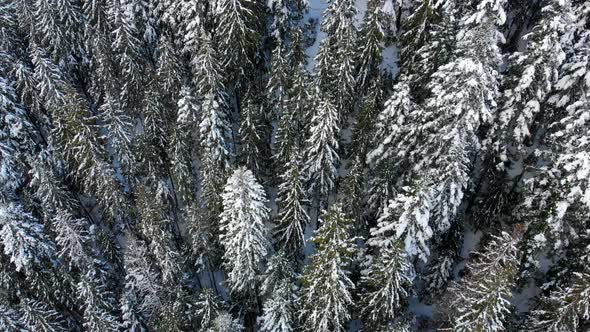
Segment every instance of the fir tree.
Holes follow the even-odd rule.
[[[125,109],[130,110],[137,111],[138,104],[141,99],[140,88],[144,80],[141,74],[142,61],[141,56],[141,47],[140,42],[136,36],[136,28],[133,22],[132,12],[118,0],[114,0],[109,7],[109,18],[110,24],[114,27],[112,44],[112,48],[119,56],[119,64],[123,80],[122,90]]]
[[[103,105],[100,106],[100,116],[104,123],[104,128],[108,131],[110,139],[110,146],[117,152],[118,158],[123,170],[128,173],[131,166],[132,160],[131,142],[132,140],[132,119],[124,111],[117,96],[106,94]]]
[[[366,320],[368,326],[374,326],[383,325],[387,322],[395,318],[400,312],[406,300],[410,293],[410,289],[415,273],[401,242],[397,242],[388,247],[383,248],[379,251],[378,255],[371,260],[367,269],[363,271],[363,275],[361,280],[366,290],[363,294],[363,302],[361,311]]]
[[[358,66],[358,70],[356,87],[356,91],[362,96],[374,80],[378,80],[380,76],[380,67],[382,60],[382,44],[385,37],[382,25],[382,13],[378,1],[369,1],[367,4],[367,10],[359,32],[356,60]]]
[[[35,71],[35,79],[37,83],[36,87],[47,108],[52,110],[60,104],[64,103],[66,84],[62,76],[60,69],[49,59],[45,50],[37,45],[33,44],[31,48],[31,58]]]
[[[276,117],[280,119],[286,112],[287,104],[287,92],[290,86],[290,72],[291,74],[289,59],[286,46],[283,41],[279,41],[273,50],[271,60],[271,66],[267,88],[269,92],[269,103],[274,106],[273,110]]]
[[[517,271],[518,255],[517,245],[521,235],[517,230],[514,237],[504,232],[499,236],[492,239],[474,261],[470,262],[467,266],[468,274],[463,280],[451,287],[453,322],[454,329],[458,331],[500,331],[504,330],[507,317],[511,309],[509,300],[512,295],[511,290],[514,284]]]
[[[349,276],[352,257],[355,251],[355,246],[349,233],[350,221],[342,211],[342,207],[339,203],[331,206],[330,211],[324,212],[322,225],[311,240],[316,245],[316,252],[311,258],[310,264],[306,266],[301,277],[301,284],[300,311],[299,316],[303,323],[303,329],[307,331],[337,331],[344,330],[346,322],[350,319],[350,307],[353,303],[351,292],[355,287]]]
[[[7,331],[17,330],[22,329],[22,324],[21,326],[20,320],[19,313],[15,310],[3,304],[0,307],[0,328]]]
[[[566,57],[560,42],[560,37],[568,26],[568,9],[566,5],[559,1],[542,1],[542,17],[525,38],[528,42],[526,51],[522,53],[516,53],[510,58],[511,62],[508,71],[508,87],[504,91],[505,100],[498,116],[498,126],[502,128],[498,134],[500,142],[495,143],[502,145],[497,147],[501,153],[510,155],[524,149],[525,140],[530,139],[533,134],[531,127],[541,111],[545,100],[552,87],[557,81],[557,70]],[[507,155],[500,159],[507,159]]]
[[[155,200],[146,187],[141,186],[136,189],[137,199],[136,206],[138,211],[140,222],[139,228],[143,234],[149,241],[149,246],[153,254],[156,258],[162,274],[162,279],[164,283],[172,283],[177,277],[180,269],[179,264],[179,253],[176,251],[173,238],[170,230],[172,222],[163,212],[167,210],[163,201],[161,190],[157,191]]]
[[[63,317],[60,316],[58,312],[41,302],[28,299],[24,299],[20,306],[20,310],[22,313],[21,321],[26,328],[32,330],[45,332],[66,331],[63,322]]]
[[[257,278],[261,271],[263,262],[268,253],[270,244],[265,223],[268,218],[269,209],[266,207],[267,199],[263,188],[256,180],[251,171],[243,167],[236,170],[228,180],[223,192],[223,211],[220,217],[222,234],[220,239],[225,249],[224,257],[225,265],[228,271],[228,283],[232,292],[238,294],[249,294],[257,289]]]
[[[263,310],[261,331],[292,331],[295,326],[295,297],[293,291],[295,276],[295,272],[290,262],[283,251],[279,251],[272,256],[269,260],[267,269],[261,287],[261,292],[266,298],[263,304]]]
[[[84,301],[84,320],[83,327],[89,331],[117,331],[119,324],[116,317],[111,313],[115,307],[111,300],[113,296],[107,289],[105,281],[95,275],[94,270],[89,270],[82,278],[77,286],[77,290]]]
[[[244,330],[243,325],[236,319],[232,317],[230,313],[226,312],[221,312],[215,319],[211,327],[206,331],[211,332],[240,332]]]
[[[266,143],[263,134],[264,133],[262,119],[263,110],[264,106],[259,104],[252,96],[246,102],[243,112],[238,133],[240,137],[241,144],[240,147],[242,164],[259,176],[263,175],[264,165],[264,158],[266,147]]]
[[[417,160],[412,163],[415,174],[406,175],[412,188],[410,196],[400,192],[391,208],[402,208],[395,216],[402,216],[395,232],[397,237],[408,231],[405,240],[407,251],[413,255],[418,254],[424,261],[429,254],[428,242],[435,233],[441,234],[447,231],[455,220],[469,183],[470,175],[474,162],[473,156],[477,154],[481,143],[478,134],[478,128],[490,123],[496,106],[495,98],[498,94],[498,74],[499,52],[496,42],[497,31],[496,24],[505,22],[505,15],[501,2],[493,3],[484,0],[464,22],[461,39],[457,46],[457,56],[455,60],[439,68],[428,85],[432,95],[425,103],[425,111],[418,120],[420,124],[416,132],[409,138],[419,140],[420,144],[425,150],[420,150]],[[389,228],[384,224],[378,232],[385,231]],[[410,158],[415,154],[419,151],[411,151]]]
[[[339,146],[338,139],[339,130],[338,119],[338,112],[336,108],[328,98],[321,101],[313,117],[309,137],[306,142],[305,157],[306,155],[305,171],[310,181],[311,190],[317,192],[319,201],[324,204],[327,202],[328,197],[334,188],[338,170],[337,169],[340,159],[337,151]]]
[[[349,172],[343,182],[343,191],[352,199],[351,203],[346,208],[349,213],[354,217],[355,223],[355,227],[359,230],[365,229],[368,214],[364,212],[366,203],[368,203],[368,190],[367,183],[369,179],[367,165],[367,156],[373,144],[377,122],[375,121],[381,106],[384,92],[382,88],[382,83],[381,78],[377,77],[371,79],[368,92],[361,101],[360,105],[353,128],[352,141],[349,147],[348,159],[351,161]]]
[[[400,65],[401,75],[407,78],[407,82],[411,88],[412,97],[421,103],[430,93],[423,82],[427,82],[438,68],[452,60],[454,51],[456,47],[456,35],[460,19],[456,17],[459,10],[455,1],[442,1],[429,0],[419,2],[414,10],[402,23],[400,37],[401,44]]]
[[[58,1],[44,0],[37,0],[34,2],[35,12],[35,36],[38,42],[47,47],[50,51],[54,60],[63,67],[69,67],[74,61],[74,56],[78,56],[81,51],[81,13],[76,1],[62,0]]]
[[[255,49],[258,37],[256,18],[258,4],[254,1],[250,0],[222,0],[217,2],[214,10],[217,26],[216,36],[219,42],[219,48],[223,61],[223,67],[231,76],[232,80],[236,80],[236,86],[246,75],[246,70],[252,65],[253,51]]]
[[[214,293],[210,288],[205,288],[200,293],[195,304],[195,314],[198,318],[200,329],[204,331],[211,327],[216,317],[221,313],[223,308],[222,304],[220,300]]]
[[[570,243],[576,243],[575,234],[581,234],[586,232],[583,215],[590,205],[588,198],[589,186],[584,174],[588,171],[587,134],[588,123],[585,119],[588,113],[587,109],[588,101],[585,95],[589,88],[588,84],[583,78],[588,72],[587,56],[588,52],[587,44],[590,36],[586,30],[573,30],[562,37],[574,40],[567,44],[572,55],[564,62],[559,71],[559,79],[554,85],[554,92],[543,106],[552,109],[550,123],[545,124],[549,129],[546,138],[550,153],[547,155],[537,150],[538,159],[551,161],[551,166],[541,168],[537,175],[526,183],[527,192],[524,201],[525,206],[534,206],[546,213],[540,215],[535,224],[542,233],[542,238],[551,239],[555,242],[549,250],[559,252]],[[556,27],[561,27],[563,16],[550,10],[559,4],[552,4],[548,9],[548,15],[555,15]],[[577,19],[580,25],[586,22],[587,18],[581,17]],[[582,10],[585,6],[581,3],[575,11]],[[540,243],[540,247],[547,247],[546,244]]]
[[[230,149],[230,127],[228,116],[227,94],[222,79],[223,72],[218,63],[218,54],[212,41],[206,37],[197,58],[193,62],[193,68],[197,80],[195,84],[198,88],[198,94],[203,98],[201,102],[201,114],[199,126],[202,170],[201,172],[202,194],[211,219],[216,218],[221,211],[220,190],[229,167]]]
[[[266,297],[272,296],[273,292],[280,287],[283,282],[291,283],[295,278],[295,272],[291,262],[283,251],[279,251],[270,257],[267,268],[264,275],[260,290],[262,295]]]
[[[300,154],[296,153],[291,158],[292,161],[287,164],[285,173],[281,175],[281,182],[278,187],[277,202],[279,214],[277,224],[274,231],[276,237],[281,247],[289,253],[296,253],[304,246],[304,231],[309,222],[309,216],[304,206],[307,202],[306,195],[304,188],[304,178],[302,174],[302,166]]]
[[[162,306],[162,301],[161,297],[162,287],[150,263],[149,258],[145,244],[141,241],[129,237],[129,242],[125,251],[125,285],[121,299],[121,308],[123,321],[121,327],[134,331],[142,331],[148,327],[152,318],[156,317]]]
[[[383,209],[387,204],[388,200],[393,198],[395,192],[394,181],[408,170],[406,165],[410,165],[420,157],[416,153],[416,148],[421,138],[416,127],[411,124],[421,116],[423,109],[414,100],[410,94],[409,86],[404,78],[400,78],[399,82],[394,86],[391,97],[386,101],[383,109],[377,117],[375,123],[376,131],[371,141],[372,150],[367,151],[366,159],[374,174],[369,181],[369,192],[368,203],[374,213]],[[367,111],[374,110],[369,103]],[[361,112],[365,111],[364,107]]]
[[[106,155],[103,145],[98,136],[95,119],[89,112],[82,98],[76,93],[68,90],[67,96],[68,102],[55,111],[54,120],[58,125],[52,133],[52,141],[60,157],[65,160],[72,176],[81,184],[86,191],[95,195],[105,210],[107,216],[115,219],[125,203],[120,190],[120,185],[113,175],[114,171],[104,159]]]
[[[0,203],[6,203],[15,199],[17,189],[23,185],[23,162],[33,146],[30,134],[32,125],[28,119],[24,109],[17,101],[16,92],[10,82],[3,77],[0,77],[0,106],[3,111],[0,117],[0,184]]]
[[[339,114],[347,114],[350,110],[350,98],[354,90],[356,78],[354,72],[354,49],[356,44],[357,34],[357,30],[355,24],[355,20],[357,12],[354,1],[348,0],[331,0],[323,15],[321,29],[326,35],[325,39],[320,43],[320,50],[316,59],[316,66],[317,84],[321,93],[333,98],[332,101],[339,111]],[[333,80],[338,78],[340,83],[334,87]]]
[[[294,299],[292,287],[289,282],[281,282],[273,292],[270,298],[265,301],[263,309],[262,324],[260,328],[261,331],[270,332],[289,332],[293,331],[295,326]]]
[[[368,244],[378,247],[387,247],[391,246],[399,239],[404,243],[406,252],[411,256],[417,256],[425,262],[430,254],[428,242],[433,235],[433,231],[429,223],[430,213],[430,197],[425,194],[422,190],[418,189],[417,192],[405,191],[398,194],[395,199],[391,200],[381,214],[376,227],[370,230],[371,236],[368,241]]]
[[[0,204],[0,231],[3,253],[9,257],[10,262],[14,264],[16,271],[22,271],[26,272],[35,265],[42,265],[42,260],[49,259],[54,259],[55,253],[55,245],[44,232],[43,226],[30,212],[26,212],[20,204],[16,202]]]
[[[551,293],[551,295],[543,301],[543,307],[533,312],[536,319],[533,322],[533,329],[541,331],[580,331],[584,329],[585,323],[589,318],[590,302],[590,286],[588,282],[590,275],[584,272],[575,272],[574,276],[571,284],[564,289],[559,289]]]
[[[273,157],[277,165],[282,166],[291,160],[291,154],[294,149],[302,150],[306,132],[307,116],[310,110],[308,109],[311,105],[309,89],[306,85],[309,75],[303,64],[299,63],[292,69],[292,81],[286,93],[287,97],[285,108],[279,118],[278,125],[276,132],[276,140],[275,149],[273,152]]]

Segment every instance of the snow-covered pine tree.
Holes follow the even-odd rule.
[[[320,49],[316,58],[316,81],[322,97],[329,98],[338,110],[338,114],[343,116],[351,111],[351,103],[356,81],[354,60],[357,37],[357,29],[355,23],[357,11],[354,0],[331,0],[323,14],[321,28],[326,35],[320,44]],[[334,79],[338,79],[339,84],[333,84]]]
[[[240,139],[240,151],[239,155],[242,165],[249,169],[259,177],[265,174],[265,163],[264,156],[269,154],[264,152],[269,151],[264,135],[263,121],[264,113],[264,107],[254,95],[246,100],[241,116],[240,126],[238,132]]]
[[[368,261],[368,266],[363,271],[361,282],[363,286],[362,295],[361,313],[364,318],[363,323],[368,328],[375,328],[379,326],[384,326],[391,322],[403,311],[404,303],[410,294],[410,290],[415,274],[413,265],[410,261],[402,242],[396,242],[387,247],[381,248],[375,257],[371,257]]]
[[[294,151],[290,161],[285,166],[287,171],[279,176],[281,181],[278,187],[277,200],[278,211],[277,224],[274,230],[274,234],[280,247],[287,252],[291,254],[298,254],[304,243],[304,234],[305,228],[310,222],[309,216],[304,206],[308,202],[306,197],[307,195],[304,186],[304,177],[302,173],[302,164],[300,154]]]
[[[137,135],[135,146],[136,147],[135,156],[136,170],[134,175],[137,177],[147,177],[150,181],[155,182],[162,178],[167,177],[168,173],[167,156],[166,151],[170,143],[170,129],[172,125],[173,117],[169,116],[168,110],[165,104],[165,99],[160,89],[158,80],[152,80],[144,86],[145,100],[141,101],[140,106],[142,130],[141,134]]]
[[[164,93],[172,96],[173,100],[177,100],[177,92],[180,88],[182,78],[184,69],[172,40],[170,36],[166,35],[161,35],[156,51],[157,59],[157,64],[156,73],[161,89]]]
[[[522,29],[530,30],[522,38],[526,43],[523,51],[514,52],[507,60],[508,64],[501,107],[491,131],[490,147],[492,148],[485,159],[481,186],[488,191],[478,198],[477,204],[473,210],[478,223],[484,225],[494,222],[505,215],[511,213],[515,200],[523,198],[515,192],[520,190],[522,185],[521,180],[525,168],[519,165],[528,158],[537,159],[531,152],[538,142],[539,134],[543,129],[548,107],[545,102],[557,79],[557,69],[565,58],[564,45],[562,35],[569,22],[569,2],[555,1],[540,1],[536,4],[540,10],[537,16],[533,16],[532,26],[524,28],[528,23],[522,23]],[[512,25],[518,25],[523,17],[512,19]],[[518,45],[507,45],[507,47],[518,47]],[[516,13],[524,9],[516,8]],[[515,2],[512,7],[519,7]]]
[[[371,212],[376,214],[383,209],[394,196],[396,191],[395,182],[398,178],[403,176],[405,172],[410,171],[408,165],[412,165],[420,156],[416,151],[421,138],[418,127],[414,125],[423,113],[423,109],[415,102],[410,93],[410,87],[403,76],[394,87],[390,98],[385,103],[383,110],[379,113],[375,122],[375,132],[371,140],[372,150],[367,152],[366,158],[373,174],[369,180],[369,193],[368,201]],[[367,111],[372,110],[370,103],[369,105]],[[364,113],[362,108],[360,115]],[[365,122],[358,122],[362,125]]]
[[[25,110],[20,103],[18,103],[16,92],[11,82],[4,77],[0,77],[0,107],[3,111],[0,116],[0,202],[7,203],[15,199],[17,189],[23,185],[22,180],[24,170],[23,163],[33,148],[33,142],[31,139],[31,124],[27,117]]]
[[[46,47],[51,54],[53,59],[60,67],[65,68],[71,67],[76,61],[82,51],[82,19],[81,10],[78,6],[78,2],[67,0],[54,1],[50,0],[34,0],[35,16],[35,29],[33,30],[35,41]]]
[[[335,331],[341,331],[345,329],[347,321],[351,318],[352,292],[354,285],[349,276],[352,259],[356,250],[354,242],[349,233],[351,221],[343,212],[341,202],[331,205],[330,210],[323,213],[321,226],[316,232],[312,240],[316,248],[316,253],[311,256],[311,261],[304,269],[301,279],[302,286],[299,301],[299,317],[302,322],[301,328],[306,331],[316,331],[320,332]]]
[[[180,287],[174,293],[169,295],[163,309],[160,313],[156,325],[158,330],[160,331],[181,332],[191,330],[195,330],[196,319],[194,309],[195,300],[193,294],[189,294],[186,289],[182,288],[182,284],[180,284],[176,287]]]
[[[55,259],[55,245],[44,231],[43,226],[30,212],[25,211],[19,202],[4,202],[0,204],[0,236],[3,249],[3,254],[9,257],[10,262],[14,265],[16,272],[21,271],[26,272],[35,265],[39,266],[44,264],[43,260],[51,260]]]
[[[554,85],[554,93],[549,98],[547,107],[553,110],[547,137],[547,143],[550,153],[540,155],[547,158],[552,164],[530,181],[528,194],[525,203],[537,206],[548,213],[541,215],[540,230],[546,230],[545,237],[553,240],[551,251],[559,250],[580,241],[577,236],[587,233],[584,214],[590,207],[590,184],[584,174],[588,174],[590,158],[588,151],[588,129],[590,125],[587,119],[589,101],[587,95],[590,85],[586,78],[590,72],[589,53],[590,34],[586,28],[571,30],[562,37],[566,40],[567,51],[570,55],[560,68],[558,81]],[[576,26],[582,27],[587,26],[588,18],[582,14],[575,18]],[[571,11],[578,13],[588,10],[588,4],[581,3]],[[559,15],[555,20],[560,23]]]
[[[167,21],[178,20],[178,24],[170,23],[173,26],[178,26],[178,28],[173,30],[179,34],[178,39],[182,41],[182,53],[188,55],[191,59],[198,54],[198,50],[200,46],[200,35],[204,30],[207,23],[211,20],[213,15],[209,18],[205,16],[206,10],[210,3],[206,2],[180,1],[182,2],[172,1],[168,7],[169,15],[165,14],[161,16]]]
[[[27,118],[25,111],[17,101],[17,97],[13,87],[4,77],[0,77],[0,108],[2,112],[0,116],[0,236],[3,254],[7,256],[14,267],[16,271],[31,272],[33,265],[42,266],[46,262],[54,260],[56,255],[55,244],[46,233],[42,224],[22,203],[18,193],[23,185],[25,159],[34,147],[31,138],[31,124]]]
[[[172,233],[172,221],[165,213],[168,209],[164,201],[162,190],[162,183],[156,192],[151,192],[149,188],[141,185],[136,189],[136,206],[138,214],[139,223],[138,228],[148,242],[149,249],[155,258],[161,272],[163,284],[173,284],[178,277],[180,271],[179,254],[175,247],[174,239]]]
[[[23,328],[23,326],[20,321],[21,320],[19,312],[2,303],[0,306],[0,329],[8,331],[15,331],[19,330]]]
[[[225,250],[223,257],[228,274],[228,284],[232,293],[247,296],[257,296],[258,278],[262,271],[262,265],[270,249],[270,244],[265,223],[269,216],[269,209],[266,205],[267,201],[264,189],[258,182],[250,170],[240,167],[229,177],[222,196],[223,200],[223,211],[220,216],[221,232],[220,240]]]
[[[430,81],[431,75],[441,66],[447,63],[452,59],[456,41],[455,37],[460,19],[455,1],[424,0],[417,3],[414,10],[402,23],[400,35],[401,52],[400,57],[401,62],[400,66],[401,74],[407,78],[407,83],[411,88],[411,96],[420,103],[428,97],[429,92],[424,83]]]
[[[402,209],[393,214],[404,218],[396,225],[385,222],[372,233],[376,234],[394,230],[397,238],[405,233],[406,249],[413,255],[417,254],[425,261],[429,253],[428,242],[433,235],[445,233],[455,220],[469,183],[470,174],[481,143],[478,130],[482,126],[490,123],[496,107],[496,98],[498,94],[498,69],[500,58],[497,42],[500,34],[495,25],[504,23],[505,15],[502,1],[485,1],[478,5],[475,11],[464,20],[453,61],[439,68],[428,85],[432,95],[425,103],[425,110],[410,127],[418,127],[411,139],[420,141],[420,149],[411,151],[409,157],[416,156],[412,174],[405,175],[411,188],[409,194],[400,193],[388,210]],[[389,142],[399,139],[394,136]],[[383,150],[377,149],[378,154]],[[406,161],[401,157],[400,162]]]
[[[463,246],[463,226],[459,224],[454,224],[448,232],[446,232],[437,245],[434,250],[436,254],[430,257],[426,272],[422,274],[423,287],[421,297],[425,301],[430,302],[442,295],[446,290],[449,284],[452,280],[454,276],[454,270],[459,261],[461,250]]]
[[[261,331],[274,332],[289,332],[294,330],[295,326],[295,302],[294,283],[296,275],[291,262],[282,250],[272,256],[269,260],[268,265],[260,291],[266,298],[263,304],[263,310]]]
[[[109,219],[117,218],[120,211],[125,204],[119,183],[114,176],[114,171],[105,159],[107,155],[97,129],[96,119],[90,112],[83,98],[69,87],[65,95],[64,103],[53,111],[53,121],[57,124],[51,134],[51,142],[59,157],[65,161],[71,175],[88,193],[96,195],[98,201],[104,210],[105,216]]]
[[[527,42],[527,49],[523,52],[516,52],[510,57],[506,83],[507,87],[503,91],[504,102],[498,115],[497,132],[496,150],[501,154],[500,160],[518,160],[525,146],[531,144],[524,141],[531,140],[534,133],[534,125],[543,109],[543,104],[558,79],[558,70],[566,55],[561,42],[561,37],[569,27],[570,14],[569,1],[545,0],[541,2],[541,17],[528,34],[523,37]]]
[[[183,209],[182,218],[187,225],[187,241],[190,247],[191,259],[195,266],[197,273],[204,271],[210,266],[211,260],[217,260],[221,255],[221,251],[220,244],[215,241],[214,230],[214,225],[207,218],[204,209],[196,202],[194,202]]]
[[[270,26],[270,35],[274,37],[280,44],[286,41],[292,28],[292,20],[297,19],[298,10],[303,8],[297,8],[301,1],[299,0],[271,0],[266,3],[272,17],[272,22]]]
[[[153,269],[147,249],[146,245],[141,241],[136,239],[131,236],[127,236],[127,245],[125,249],[124,265],[125,273],[125,283],[120,305],[122,316],[122,328],[132,331],[144,331],[150,327],[151,319],[155,318],[161,309],[162,305],[161,292],[162,294],[162,286],[157,277],[158,275]]]
[[[191,150],[191,146],[195,145],[198,146],[198,122],[200,109],[194,96],[194,92],[190,86],[186,84],[182,86],[177,103],[177,111],[176,122],[173,129],[173,135],[169,149],[169,153],[171,165],[172,177],[176,191],[182,200],[187,205],[194,202],[197,185],[194,176],[192,158],[194,155]]]
[[[111,32],[112,27],[109,20],[109,5],[106,1],[96,0],[83,2],[82,9],[87,21],[84,27],[84,44],[86,51],[91,55],[89,62],[88,67],[95,75],[88,75],[89,85],[89,89],[98,104],[101,96],[107,99],[114,99],[118,101],[120,93],[118,90],[120,83],[117,77],[117,62],[111,51],[113,42]]]
[[[59,332],[67,330],[64,325],[64,319],[58,312],[42,302],[24,298],[21,302],[20,309],[19,311],[22,312],[21,320],[22,324],[29,330],[45,332]]]
[[[83,307],[84,311],[84,320],[83,327],[88,331],[114,331],[118,331],[119,323],[116,317],[112,314],[115,304],[112,300],[114,299],[112,292],[108,290],[105,278],[98,276],[92,267],[81,278],[77,285],[76,289],[79,293],[79,296],[84,303]]]
[[[211,327],[216,317],[221,313],[223,309],[223,305],[221,301],[213,291],[212,289],[208,288],[203,288],[199,294],[197,300],[195,304],[195,314],[198,320],[200,331],[205,331]]]
[[[288,282],[290,283],[294,281],[296,276],[292,262],[284,251],[278,251],[269,258],[266,271],[265,271],[260,289],[261,294],[265,297],[271,297],[273,292],[284,282]]]
[[[132,154],[131,147],[133,123],[131,118],[122,108],[118,95],[109,93],[107,93],[104,98],[104,102],[99,109],[99,116],[103,123],[104,128],[108,131],[109,135],[109,146],[112,147],[117,154],[117,157],[123,171],[128,175],[130,170],[132,161]]]
[[[564,288],[552,292],[548,297],[543,299],[542,307],[532,312],[534,319],[532,322],[532,328],[537,331],[548,331],[552,332],[563,331],[571,331],[575,332],[584,330],[590,317],[590,275],[586,272],[576,272],[573,276],[571,284]]]
[[[360,28],[355,59],[357,70],[356,74],[357,78],[355,89],[355,103],[359,104],[353,127],[352,143],[349,147],[348,158],[351,162],[349,173],[344,181],[343,190],[353,201],[346,208],[348,213],[354,217],[356,230],[365,230],[365,215],[363,206],[366,202],[366,190],[365,185],[367,181],[366,170],[366,159],[368,151],[374,140],[374,133],[377,116],[383,104],[383,95],[381,65],[383,58],[382,53],[385,40],[385,34],[383,28],[384,15],[380,1],[368,1],[367,8],[363,21]]]
[[[290,83],[286,92],[286,104],[280,115],[276,132],[276,142],[274,146],[273,157],[276,164],[282,168],[290,160],[293,149],[302,150],[308,121],[307,116],[311,110],[310,92],[307,83],[310,77],[302,61],[305,59],[295,59],[296,54],[290,54],[293,67],[290,71]]]
[[[279,40],[272,53],[271,58],[271,67],[267,84],[268,94],[268,102],[273,108],[273,112],[275,117],[280,119],[286,112],[287,104],[287,92],[290,86],[291,80],[289,76],[291,73],[289,60],[286,44],[281,40]]]
[[[512,236],[504,231],[498,236],[494,236],[482,251],[478,253],[475,259],[466,265],[467,275],[450,287],[452,303],[449,309],[454,331],[501,331],[505,330],[506,319],[511,310],[512,289],[515,285],[515,281],[518,271],[519,254],[518,245],[522,235],[522,229],[517,228]]]
[[[347,211],[355,219],[355,228],[359,230],[366,230],[366,215],[373,213],[368,213],[365,205],[368,200],[368,192],[367,183],[370,178],[367,171],[367,156],[375,140],[375,133],[377,124],[376,120],[382,107],[384,95],[383,83],[379,75],[371,78],[370,84],[366,93],[361,100],[354,124],[351,143],[349,147],[348,158],[350,161],[350,165],[347,176],[343,181],[343,192],[351,198],[351,203],[345,207]],[[371,178],[376,176],[375,172]]]
[[[43,100],[45,108],[52,111],[64,102],[66,86],[66,83],[60,70],[48,57],[47,52],[43,48],[33,44],[31,47],[31,61],[34,66],[34,78],[36,82],[36,88],[40,97]]]
[[[201,98],[201,114],[199,126],[201,153],[200,161],[202,165],[201,174],[202,195],[209,215],[208,219],[215,220],[221,211],[221,203],[220,190],[229,171],[231,127],[229,121],[229,107],[227,103],[228,98],[223,80],[223,72],[218,61],[219,55],[212,40],[204,34],[199,54],[192,62],[192,66],[195,78],[195,85],[198,89],[197,93]]]
[[[321,206],[327,204],[328,198],[334,188],[338,173],[338,167],[340,160],[338,153],[339,118],[337,109],[333,103],[329,98],[324,98],[320,102],[312,119],[312,123],[309,136],[306,142],[304,171],[310,182],[310,190],[318,194],[316,198]]]
[[[234,318],[229,312],[223,311],[215,318],[213,322],[211,327],[206,332],[240,332],[244,330],[244,326],[240,322],[239,320]]]
[[[118,324],[116,316],[112,313],[114,309],[114,294],[107,290],[108,283],[105,277],[107,264],[100,258],[101,254],[97,250],[93,231],[89,226],[87,219],[76,216],[76,203],[67,188],[63,186],[52,170],[52,160],[49,160],[47,151],[43,151],[32,165],[32,180],[30,185],[35,188],[34,196],[41,202],[42,211],[45,220],[51,221],[51,228],[55,236],[55,241],[57,245],[57,256],[66,262],[70,272],[73,271],[86,269],[76,284],[77,295],[82,304],[84,322],[83,326],[90,331],[116,331]]]
[[[218,42],[219,53],[221,57],[215,60],[222,59],[224,68],[226,75],[226,82],[239,86],[241,82],[247,75],[246,71],[253,65],[253,54],[258,42],[258,29],[259,23],[257,16],[260,10],[258,2],[251,0],[219,0],[214,3],[214,12],[216,23],[216,27],[215,36]]]
[[[123,107],[128,111],[139,112],[139,105],[142,100],[142,93],[143,89],[142,85],[145,81],[145,77],[142,73],[146,67],[141,55],[141,42],[137,37],[137,32],[136,27],[133,21],[133,14],[128,6],[124,6],[121,0],[113,0],[109,2],[108,15],[109,13],[109,21],[113,28],[112,48],[119,58],[118,65],[121,71],[121,75]]]
[[[380,215],[376,226],[369,231],[371,235],[367,242],[370,245],[378,248],[382,247],[386,248],[391,246],[398,240],[404,243],[406,252],[411,256],[420,258],[425,262],[430,254],[429,241],[433,234],[433,230],[429,223],[431,206],[430,197],[425,194],[423,189],[418,186],[413,193],[410,188],[404,187],[396,197],[389,202]]]
[[[359,96],[363,96],[374,80],[380,79],[380,68],[382,60],[382,52],[385,35],[382,26],[382,13],[380,5],[381,1],[375,0],[371,0],[367,2],[367,9],[359,33],[356,50],[356,63],[358,67],[357,73],[356,92]]]
[[[264,302],[263,307],[262,324],[260,327],[260,331],[267,332],[290,332],[295,330],[295,308],[294,310],[295,299],[292,282],[282,281],[273,291],[272,295]]]

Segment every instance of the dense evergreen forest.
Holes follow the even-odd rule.
[[[578,0],[0,0],[0,331],[206,331],[210,332],[445,331],[590,331],[590,1]]]

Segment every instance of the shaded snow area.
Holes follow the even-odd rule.
[[[530,280],[523,288],[513,293],[513,297],[510,301],[516,308],[519,313],[525,313],[530,311],[531,300],[540,294],[542,290],[537,286],[536,286],[534,281]]]
[[[311,0],[308,7],[308,11],[304,18],[304,22],[309,22],[314,24],[315,38],[313,45],[312,45],[306,49],[306,54],[308,57],[308,62],[307,67],[308,71],[312,72],[315,66],[315,58],[318,52],[321,40],[323,39],[325,34],[320,30],[322,15],[325,10],[328,6],[327,1],[319,0]]]
[[[433,317],[434,307],[433,305],[428,305],[421,302],[415,297],[410,297],[408,303],[409,301],[409,311],[411,312],[418,317],[425,318],[431,318]]]

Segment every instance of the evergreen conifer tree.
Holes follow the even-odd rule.
[[[266,257],[270,248],[270,244],[265,223],[268,218],[269,210],[266,206],[267,200],[263,187],[258,183],[251,171],[241,167],[234,171],[228,180],[223,192],[223,211],[220,217],[222,234],[220,239],[225,249],[224,257],[225,265],[228,271],[228,283],[232,293],[244,295],[255,295],[258,288],[257,279],[262,270],[262,264]]]
[[[306,266],[301,277],[302,288],[299,307],[300,311],[299,316],[303,323],[303,329],[307,331],[337,331],[344,330],[347,322],[350,318],[350,307],[353,303],[351,291],[355,288],[349,276],[350,270],[350,264],[355,251],[355,246],[349,233],[351,220],[343,213],[341,204],[333,204],[329,211],[324,212],[322,225],[315,234],[312,240],[316,247],[316,252],[311,258],[310,264]]]

